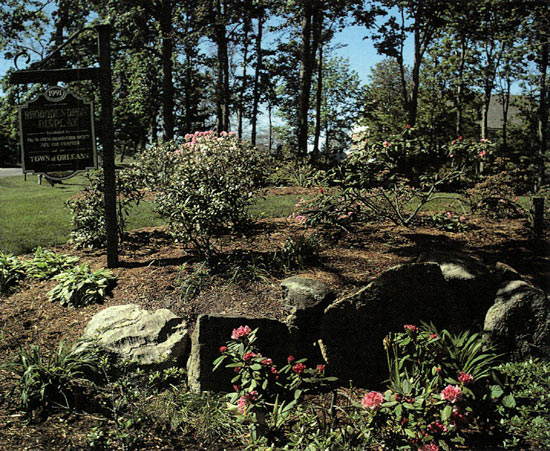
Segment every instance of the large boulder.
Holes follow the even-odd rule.
[[[95,341],[101,347],[127,361],[136,361],[143,365],[150,365],[163,367],[173,365],[183,364],[188,350],[189,335],[185,321],[166,309],[161,309],[151,312],[144,310],[139,306],[134,304],[109,307],[99,312],[91,319],[84,331],[83,338],[84,342]]]
[[[342,385],[346,385],[348,380],[352,380],[354,384],[365,386],[377,386],[386,378],[388,373],[383,342],[384,337],[391,332],[402,332],[404,324],[417,324],[421,321],[432,322],[439,327],[448,327],[453,320],[446,282],[439,265],[434,263],[403,264],[388,270],[354,295],[336,301],[326,309],[321,324],[321,346],[331,374],[340,377]]]
[[[256,344],[264,356],[272,358],[274,362],[280,366],[286,363],[286,359],[293,351],[290,347],[289,331],[285,324],[276,320],[265,318],[251,318],[214,314],[203,314],[198,317],[191,339],[191,353],[187,364],[188,376],[188,383],[191,390],[196,392],[207,391],[232,391],[231,379],[235,376],[232,372],[224,367],[219,368],[213,373],[213,361],[220,356],[219,350],[220,346],[225,345],[230,339],[233,330],[241,326],[247,325],[253,330],[258,328]]]
[[[325,310],[334,299],[334,293],[323,283],[319,281],[307,278],[299,277],[290,277],[282,281],[281,284],[283,295],[283,304],[286,310],[289,314],[286,321],[290,330],[292,343],[294,348],[299,350],[299,356],[307,356],[311,358],[320,358],[317,342],[320,335],[320,326],[321,318]]]
[[[494,276],[486,265],[477,259],[462,253],[439,251],[433,251],[419,255],[418,262],[429,262],[438,264],[447,284],[447,291],[452,297],[451,307],[454,320],[450,327],[455,331],[470,329],[481,330],[487,310],[493,303],[496,289]]]
[[[550,301],[544,292],[521,280],[505,281],[497,293],[494,305],[488,310],[485,320],[484,329],[486,337],[499,351],[508,354],[511,358],[522,359],[530,356],[550,358]]]

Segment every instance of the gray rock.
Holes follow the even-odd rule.
[[[503,352],[516,359],[521,359],[532,356],[537,357],[550,358],[550,300],[542,291],[521,280],[511,280],[503,283],[502,287],[498,290],[494,304],[488,311],[485,319],[484,330],[486,338],[493,343],[499,352]]]
[[[295,277],[291,277],[282,281],[281,285],[283,292],[283,302],[286,308],[290,313],[286,321],[290,330],[292,343],[295,349],[300,349],[300,355],[319,360],[321,357],[317,344],[320,334],[320,326],[321,318],[325,309],[334,299],[334,293],[322,282],[307,278]]]
[[[94,340],[103,348],[115,354],[124,360],[137,361],[142,365],[165,366],[183,364],[188,348],[189,336],[185,321],[166,309],[161,309],[151,312],[141,309],[139,305],[129,304],[106,308],[95,315],[90,321],[86,327],[82,338],[87,341]]]
[[[288,327],[283,323],[272,319],[262,318],[248,318],[236,316],[219,315],[213,314],[209,315],[203,314],[198,317],[196,326],[191,338],[191,353],[187,364],[188,378],[188,383],[191,390],[196,392],[207,391],[232,391],[231,379],[235,376],[231,370],[220,367],[213,373],[213,361],[220,356],[219,348],[231,339],[232,331],[241,326],[248,325],[252,330],[259,328],[256,342],[263,356],[271,358],[280,367],[285,364],[287,356],[294,352],[290,347],[290,341]]]
[[[495,274],[498,282],[518,280],[524,280],[520,273],[510,266],[506,264],[498,261],[495,265]]]
[[[496,289],[494,278],[487,266],[473,257],[461,253],[440,251],[421,254],[418,262],[431,262],[439,265],[452,298],[451,306],[454,319],[451,329],[455,330],[474,329],[481,330],[486,313],[493,302]]]
[[[419,324],[420,321],[433,322],[439,327],[448,327],[449,322],[453,320],[450,310],[447,286],[439,265],[431,263],[401,265],[390,269],[352,296],[336,301],[326,309],[321,324],[321,347],[331,373],[339,377],[344,385],[351,379],[353,383],[363,386],[377,386],[388,376],[383,340],[389,332],[402,332],[404,324]]]

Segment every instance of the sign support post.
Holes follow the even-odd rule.
[[[118,266],[118,230],[116,210],[116,181],[114,151],[113,111],[112,86],[111,55],[110,40],[111,27],[108,23],[94,27],[98,34],[99,67],[68,69],[32,70],[16,71],[10,75],[9,82],[13,84],[40,83],[55,83],[59,81],[73,81],[92,80],[99,83],[101,110],[101,138],[103,153],[105,221],[107,244],[107,267],[113,268]],[[55,50],[45,59],[40,62],[38,66],[44,63],[83,32],[92,29],[87,27],[74,34],[63,44]]]
[[[111,57],[110,38],[111,26],[107,24],[97,25],[98,37],[99,61],[99,83],[101,110],[101,134],[103,153],[104,191],[106,237],[107,241],[107,267],[113,268],[118,266],[118,236],[116,210],[116,180],[114,154],[113,112],[112,93]]]

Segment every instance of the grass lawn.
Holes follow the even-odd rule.
[[[29,176],[26,182],[22,176],[0,178],[0,251],[17,255],[30,252],[38,246],[47,247],[65,243],[69,239],[71,228],[71,216],[69,208],[65,204],[66,200],[81,190],[86,180],[81,174],[53,187],[45,181],[39,186],[35,176]],[[273,217],[287,217],[294,211],[295,205],[305,195],[290,194],[258,198],[250,207],[250,213],[254,218]],[[150,226],[162,225],[163,221],[155,215],[153,203],[143,202],[138,206],[132,208],[127,219],[126,229],[130,230]],[[457,193],[440,193],[437,198],[423,208],[430,211],[445,211],[447,203],[460,198]],[[529,203],[529,197],[519,198],[520,205],[527,207]],[[456,212],[460,209],[460,202],[455,203]]]

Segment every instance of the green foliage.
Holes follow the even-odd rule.
[[[288,237],[283,245],[273,256],[273,265],[277,268],[281,267],[288,271],[295,269],[307,267],[318,261],[321,246],[321,242],[317,234],[314,233],[307,235],[302,234],[292,235]]]
[[[449,208],[445,212],[441,212],[433,214],[427,218],[429,225],[439,230],[447,231],[457,233],[467,232],[471,227],[468,223],[468,217],[465,212],[459,213]]]
[[[6,294],[21,280],[25,278],[26,274],[26,267],[24,263],[12,255],[0,252],[0,294]]]
[[[318,174],[318,170],[316,169],[310,164],[302,160],[289,155],[286,151],[284,154],[277,157],[274,162],[274,167],[267,179],[267,184],[274,186],[291,186],[310,187],[315,185]]]
[[[184,264],[181,266],[177,281],[177,285],[176,289],[181,301],[186,302],[193,299],[199,295],[204,287],[209,281],[211,276],[209,268],[205,262],[204,262],[195,268],[191,268],[191,272],[187,274],[188,265]]]
[[[178,240],[192,243],[201,256],[209,256],[216,250],[215,238],[225,233],[245,230],[250,221],[248,208],[262,182],[264,175],[262,155],[247,144],[236,139],[233,135],[225,133],[218,137],[212,132],[198,132],[187,137],[188,141],[182,146],[174,150],[173,146],[163,146],[154,154],[155,160],[166,158],[169,164],[159,164],[160,183],[149,188],[158,191],[156,199],[159,214],[168,222],[171,231]],[[151,167],[154,172],[156,165],[146,161],[143,170],[149,172],[147,168]],[[171,172],[169,176],[165,176],[162,170],[165,166]],[[148,175],[146,179],[154,181],[155,177]]]
[[[507,436],[503,443],[505,448],[550,449],[550,363],[534,359],[521,362],[510,362],[500,365],[497,369],[503,383],[493,386],[492,396],[497,402],[498,412],[501,416],[500,425]]]
[[[99,365],[95,352],[78,352],[71,350],[67,344],[62,342],[50,358],[44,356],[39,346],[34,345],[27,349],[20,348],[13,361],[3,366],[15,374],[18,379],[14,390],[17,392],[21,408],[27,413],[31,413],[37,409],[50,409],[56,406],[60,406],[68,408],[72,405],[71,396],[78,393],[82,380],[92,380],[98,375]]]
[[[296,360],[294,356],[289,356],[284,366],[278,367],[271,358],[263,356],[255,343],[258,329],[252,330],[247,326],[241,326],[233,331],[230,341],[224,346],[220,347],[221,356],[213,362],[214,371],[228,360],[225,367],[233,369],[235,375],[231,381],[236,392],[228,395],[229,402],[228,409],[243,419],[247,419],[257,426],[256,431],[261,435],[266,433],[268,415],[273,424],[280,426],[289,416],[304,394],[336,380],[336,378],[325,377],[325,365],[318,365],[315,369],[307,367],[305,359]]]
[[[103,171],[96,171],[87,174],[88,183],[81,192],[66,202],[72,213],[72,224],[71,241],[78,247],[105,247],[106,240]],[[123,240],[125,228],[125,221],[132,206],[138,204],[143,197],[140,175],[135,167],[131,165],[116,172],[117,196],[117,220],[119,239]]]
[[[56,254],[54,251],[44,250],[40,247],[38,247],[33,258],[25,262],[25,267],[28,275],[34,279],[43,280],[48,280],[60,273],[75,266],[78,261],[78,257],[72,257],[65,254]]]
[[[111,271],[106,269],[99,269],[95,271],[90,271],[87,262],[54,276],[54,280],[58,281],[58,285],[48,292],[50,302],[59,302],[64,306],[81,307],[96,303],[102,302],[106,296],[107,292],[115,278]]]
[[[516,218],[526,216],[526,211],[518,202],[519,199],[514,190],[513,178],[508,172],[502,172],[485,178],[479,183],[465,193],[465,199],[472,212],[491,218]]]

